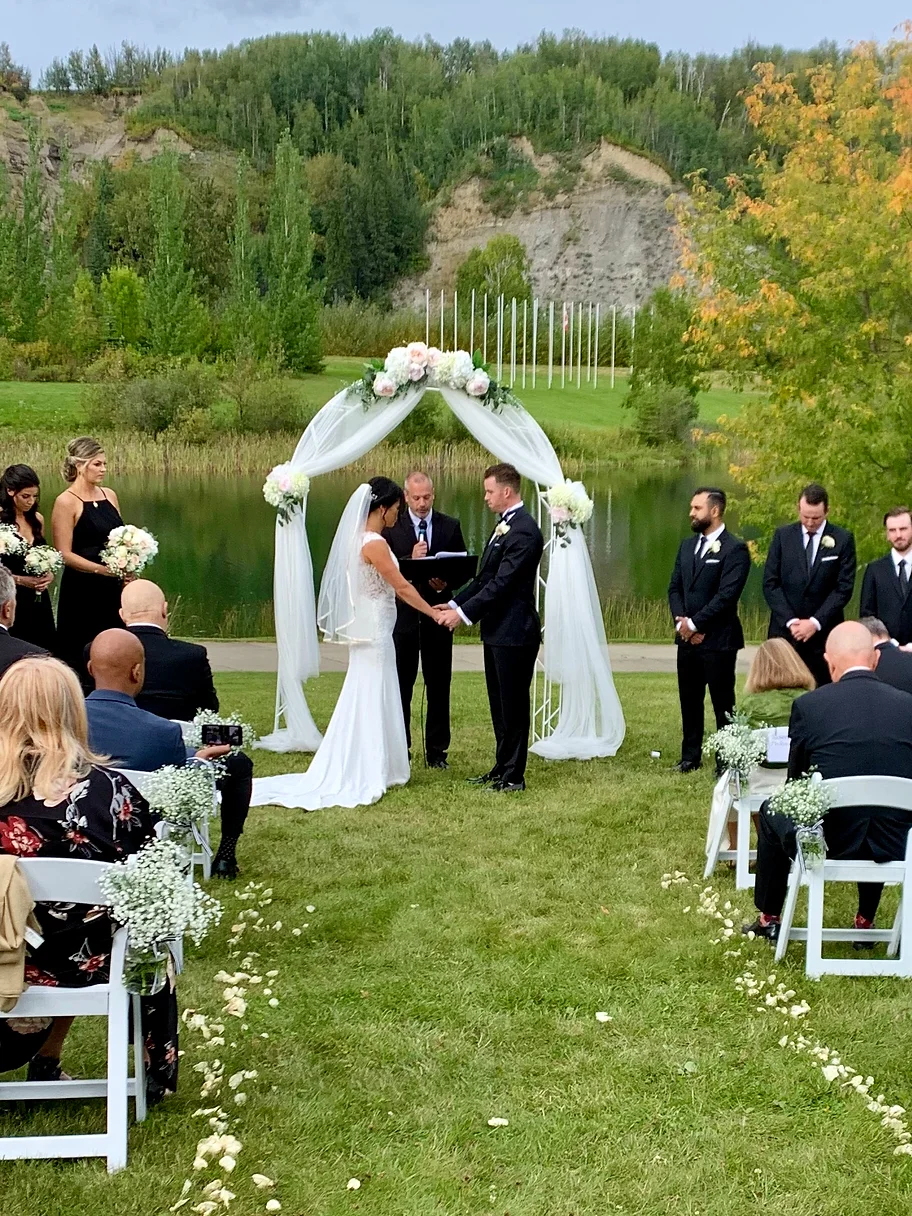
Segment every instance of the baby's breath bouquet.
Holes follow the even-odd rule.
[[[819,774],[813,771],[809,774],[788,781],[770,797],[769,812],[789,817],[795,824],[800,856],[805,867],[809,869],[819,868],[826,856],[826,845],[823,830],[823,820],[830,807],[832,800],[831,792],[823,785]]]
[[[746,714],[736,712],[728,724],[710,736],[703,745],[703,755],[717,758],[723,768],[737,774],[742,783],[746,783],[754,769],[760,765],[767,755],[768,726],[752,727]]]
[[[181,767],[168,765],[151,774],[144,786],[144,794],[151,809],[157,812],[170,827],[170,838],[190,848],[194,838],[199,839],[199,824],[213,817],[215,813],[213,765],[194,763]]]
[[[153,840],[123,862],[113,865],[98,882],[106,897],[111,900],[113,918],[130,931],[125,979],[128,989],[141,995],[152,995],[164,985],[169,943],[187,934],[198,945],[222,916],[221,904],[202,890],[198,884],[188,884],[185,868],[186,852],[180,845],[170,840]]]

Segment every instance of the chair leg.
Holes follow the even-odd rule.
[[[905,879],[904,881],[901,902],[897,917],[900,935],[898,945],[899,961],[898,959],[899,974],[906,976],[912,976],[912,898],[905,898]]]
[[[204,819],[201,825],[201,836],[204,843],[202,851],[202,861],[203,877],[205,881],[211,879],[211,851],[209,821]]]
[[[792,865],[790,872],[786,897],[781,919],[780,931],[775,953],[775,960],[780,962],[785,955],[797,905],[797,901],[801,883],[801,870],[796,860]]]
[[[751,829],[752,825],[749,802],[743,798],[736,803],[738,831],[738,837],[736,853],[736,889],[747,889],[752,886],[749,868],[750,856]]]
[[[109,1174],[125,1168],[127,1162],[128,1050],[128,998],[124,989],[112,991],[108,1009],[107,1090],[107,1167]]]
[[[824,892],[824,880],[822,871],[812,871],[807,875],[808,893],[808,910],[806,952],[806,975],[811,978],[819,978],[823,973],[822,945]]]
[[[133,1031],[133,1069],[135,1085],[135,1116],[138,1124],[145,1120],[147,1111],[144,1048],[141,1013],[141,1002],[137,996],[132,996]]]

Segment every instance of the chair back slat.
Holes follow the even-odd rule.
[[[110,906],[110,901],[103,893],[98,883],[101,876],[110,870],[113,863],[64,858],[18,858],[18,864],[27,882],[33,899],[37,902],[55,902]]]
[[[912,780],[893,776],[855,776],[829,779],[821,782],[827,789],[833,792],[834,800],[831,805],[831,809],[859,806],[873,806],[912,812]]]
[[[147,797],[149,779],[154,775],[150,772],[121,768],[118,768],[110,770],[117,772],[127,779],[143,797]]]

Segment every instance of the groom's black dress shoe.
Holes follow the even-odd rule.
[[[526,788],[524,780],[518,783],[510,783],[497,780],[490,784],[486,792],[499,793],[513,793],[525,791]]]
[[[681,760],[680,762],[673,766],[672,771],[684,774],[696,771],[701,767],[701,763],[697,762]]]
[[[479,786],[485,786],[500,780],[499,776],[493,768],[487,773],[480,776],[472,777],[465,780],[467,784]]]
[[[759,915],[756,920],[750,924],[746,924],[742,926],[742,934],[746,935],[752,933],[757,937],[762,937],[768,939],[772,945],[779,939],[781,925],[779,921],[773,921],[765,925],[761,924]]]

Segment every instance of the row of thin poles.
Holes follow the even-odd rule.
[[[574,383],[580,389],[585,368],[585,382],[597,388],[599,373],[599,344],[603,308],[599,302],[562,301],[557,315],[555,301],[507,299],[503,294],[492,298],[485,292],[479,300],[472,289],[469,307],[468,351],[475,352],[476,316],[479,311],[482,359],[488,364],[489,319],[494,321],[494,361],[497,381],[505,380],[504,368],[511,387],[515,385],[519,374],[522,388],[526,388],[528,368],[532,388],[536,387],[538,368],[537,358],[540,325],[547,317],[547,387],[551,389],[558,374],[556,363],[555,319],[559,327],[560,355],[559,376],[561,389]],[[609,385],[614,388],[616,379],[617,325],[618,314],[629,315],[631,328],[629,374],[633,373],[637,308],[612,305],[605,310],[611,317],[611,350],[609,368]],[[446,294],[441,290],[439,301],[439,346],[441,350],[459,349],[459,292],[452,292],[452,347],[448,346]],[[431,344],[432,317],[430,289],[426,289],[426,343]],[[531,346],[527,341],[531,327]]]

